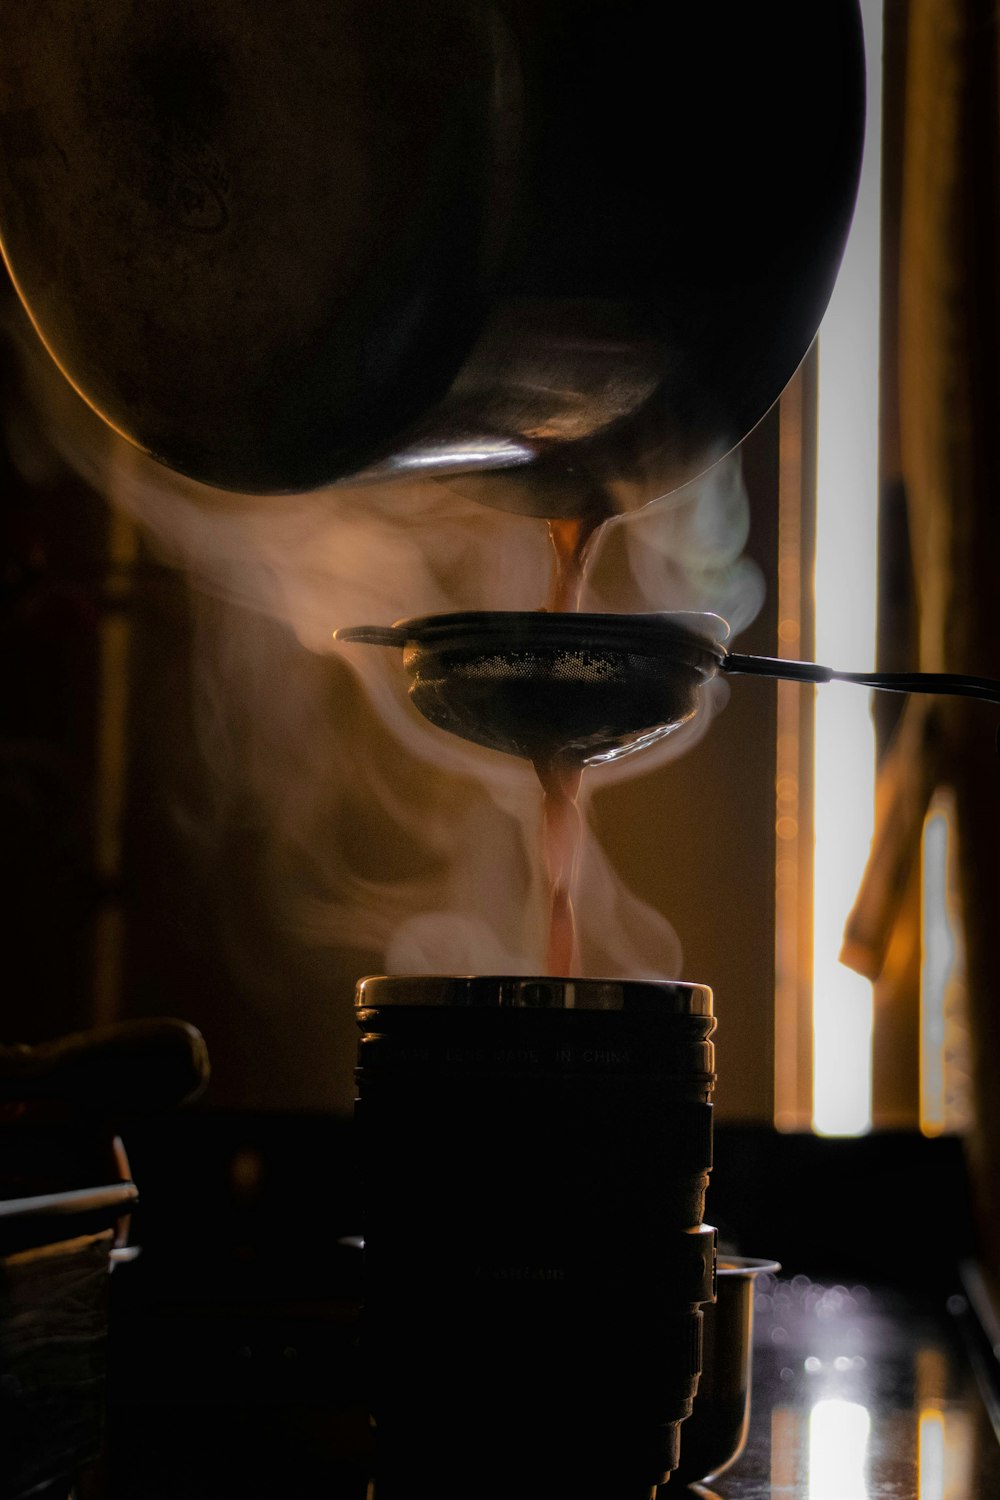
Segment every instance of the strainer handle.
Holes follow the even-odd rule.
[[[382,645],[403,648],[408,638],[406,631],[395,627],[374,625],[337,628],[332,634],[334,641]]]
[[[820,683],[837,680],[881,690],[909,693],[924,693],[971,697],[1000,704],[1000,680],[962,674],[944,673],[887,673],[877,672],[855,673],[839,671],[817,664],[778,658],[762,657],[728,653],[721,662],[721,669],[734,674],[767,676],[780,679]]]

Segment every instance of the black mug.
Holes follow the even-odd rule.
[[[363,1177],[365,1279],[362,1337],[380,1497],[427,1492],[646,1497],[677,1466],[680,1425],[691,1410],[701,1364],[701,1306],[714,1298],[715,1230],[701,1223],[711,1158],[714,1069],[712,994],[706,986],[668,982],[488,976],[402,977],[369,977],[358,984],[356,1008],[360,1029],[356,1120]]]

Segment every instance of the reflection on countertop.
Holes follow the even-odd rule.
[[[760,1282],[755,1305],[755,1349],[750,1434],[742,1457],[709,1487],[691,1487],[704,1500],[830,1500],[984,1500],[1000,1494],[1000,1446],[970,1360],[963,1329],[970,1329],[966,1299],[957,1292],[940,1304],[921,1305],[912,1295],[863,1285],[833,1285],[800,1275]]]

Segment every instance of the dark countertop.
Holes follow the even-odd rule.
[[[1000,1494],[1000,1446],[970,1360],[971,1330],[964,1300],[958,1291],[946,1302],[921,1302],[912,1293],[861,1284],[833,1284],[799,1275],[758,1282],[750,1429],[746,1449],[729,1470],[695,1493],[724,1500],[991,1500]],[[171,1322],[175,1338],[189,1346],[192,1372],[188,1390],[154,1400],[126,1380],[113,1405],[109,1457],[80,1500],[227,1500],[231,1496],[303,1500],[320,1492],[332,1500],[364,1500],[371,1459],[366,1421],[348,1376],[338,1390],[324,1357],[350,1348],[344,1332],[350,1315],[342,1304],[287,1306],[249,1314],[238,1307],[196,1319],[179,1308]],[[220,1382],[227,1360],[232,1374],[228,1387]],[[662,1493],[687,1493],[674,1483]]]
[[[360,1387],[356,1338],[360,1267],[358,1253],[338,1242],[357,1229],[350,1141],[342,1126],[320,1118],[191,1118],[129,1137],[140,1198],[131,1236],[143,1253],[110,1277],[109,1402],[104,1456],[79,1474],[75,1500],[366,1500],[373,1445]],[[702,1493],[735,1500],[992,1500],[1000,1496],[1000,1445],[989,1413],[993,1387],[974,1372],[995,1365],[970,1309],[961,1270],[969,1255],[956,1144],[885,1137],[845,1144],[719,1130],[710,1201],[721,1236],[749,1254],[777,1256],[785,1270],[757,1283],[751,1422],[744,1453]],[[478,1474],[469,1475],[468,1500],[482,1500]],[[900,1242],[920,1247],[903,1261],[895,1253]],[[662,1494],[687,1493],[674,1481]],[[57,1488],[44,1500],[66,1500]],[[598,1500],[631,1500],[604,1492]]]

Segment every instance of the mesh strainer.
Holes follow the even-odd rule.
[[[600,614],[489,611],[431,615],[401,621],[390,627],[362,626],[335,630],[334,640],[401,647],[413,704],[430,722],[472,742],[535,761],[559,758],[583,765],[614,760],[652,743],[676,729],[696,713],[701,687],[720,671],[812,682],[840,680],[892,691],[961,694],[1000,704],[1000,680],[950,674],[843,673],[817,664],[726,652],[729,625],[717,615],[704,613]]]

